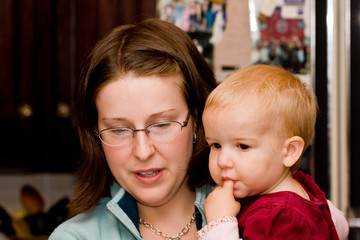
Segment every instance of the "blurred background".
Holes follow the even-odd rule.
[[[360,2],[356,0],[226,0],[20,0],[0,0],[0,7],[0,216],[0,233],[21,237],[46,235],[53,227],[48,225],[46,231],[42,232],[43,219],[57,218],[61,221],[66,210],[63,204],[71,197],[73,184],[73,172],[81,155],[77,135],[72,116],[72,103],[74,83],[79,76],[82,63],[95,43],[114,27],[152,17],[158,17],[176,24],[189,34],[213,69],[219,82],[238,69],[251,64],[262,63],[277,64],[288,68],[314,87],[319,101],[319,112],[315,139],[308,152],[304,156],[303,170],[311,174],[330,200],[345,213],[352,227],[352,234],[348,239],[359,239],[360,219],[360,190],[358,184],[360,180],[360,49],[357,45],[360,41]],[[273,49],[278,49],[284,40],[296,45],[296,59],[291,63],[284,61],[284,55],[271,54]],[[35,217],[28,219],[29,207],[24,199],[32,198],[38,208],[32,209]],[[15,228],[4,224],[9,218],[19,220]]]

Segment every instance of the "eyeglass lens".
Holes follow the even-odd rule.
[[[183,126],[178,122],[162,122],[147,126],[145,129],[135,129],[135,130],[128,128],[122,128],[106,129],[100,132],[99,135],[100,139],[106,144],[110,146],[119,146],[131,143],[135,136],[136,132],[143,131],[147,134],[150,139],[154,141],[164,141],[169,140],[176,137],[180,132]]]

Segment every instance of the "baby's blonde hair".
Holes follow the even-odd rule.
[[[266,65],[254,65],[249,67],[239,70],[224,81],[210,94],[206,102],[205,111],[209,108],[213,109],[226,107],[239,108],[245,104],[249,104],[258,110],[259,114],[264,114],[270,121],[274,121],[274,125],[279,129],[279,137],[285,139],[294,136],[300,136],[305,142],[304,151],[311,143],[314,136],[314,130],[316,119],[317,107],[317,103],[315,95],[311,87],[302,82],[299,78],[289,72],[279,67]],[[293,171],[300,166],[299,160],[293,167]]]

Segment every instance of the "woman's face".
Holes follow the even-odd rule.
[[[187,166],[192,154],[193,146],[193,123],[191,117],[187,126],[183,127],[179,135],[173,139],[162,142],[152,141],[144,131],[137,131],[131,143],[121,146],[114,146],[102,145],[110,169],[117,182],[140,203],[149,206],[159,206],[171,200],[185,191],[189,191],[186,182]],[[114,128],[125,127],[133,129],[143,129],[152,124],[165,121],[176,121],[182,123],[187,118],[188,108],[182,90],[182,79],[180,75],[162,76],[152,76],[140,77],[129,74],[124,77],[111,81],[100,90],[96,98],[96,105],[98,112],[98,131],[108,128]]]

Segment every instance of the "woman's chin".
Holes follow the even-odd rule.
[[[157,193],[159,194],[149,192],[146,196],[137,197],[136,200],[141,204],[145,206],[152,207],[158,207],[166,203],[167,201],[166,195],[165,197],[163,194],[164,193]]]

